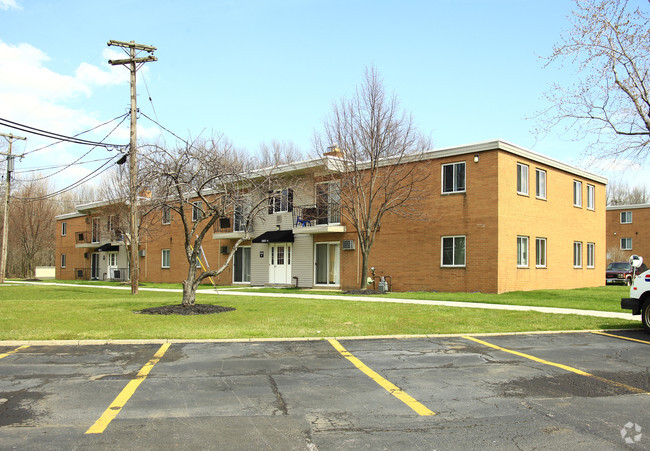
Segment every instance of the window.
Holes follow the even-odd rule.
[[[595,266],[595,243],[587,243],[587,268],[594,268]]]
[[[573,183],[573,202],[574,206],[578,207],[582,207],[582,182],[574,180]]]
[[[591,210],[595,210],[595,186],[588,184],[587,185],[587,209]]]
[[[244,232],[246,228],[246,224],[247,218],[250,222],[251,208],[249,205],[244,206],[239,204],[234,207],[234,226],[233,231],[238,232]],[[249,229],[251,228],[251,224],[249,222]]]
[[[444,164],[442,166],[442,193],[450,193],[465,192],[465,162],[458,162],[460,163]]]
[[[536,169],[536,197],[540,199],[546,199],[546,170]]]
[[[621,238],[621,250],[632,250],[632,238]]]
[[[203,216],[203,210],[202,212],[203,205],[201,201],[197,201],[192,203],[192,222],[197,222],[201,220]]]
[[[66,222],[62,222],[61,225],[61,236],[66,236],[67,234],[67,224]]]
[[[61,262],[60,267],[62,268],[66,268],[66,254],[61,254]]]
[[[528,186],[528,169],[529,169],[527,165],[521,163],[517,163],[517,193],[519,194],[528,195],[529,191]]]
[[[118,217],[115,215],[109,215],[107,221],[107,227],[108,231],[113,232],[116,228],[118,224]]]
[[[528,267],[528,249],[529,243],[528,245],[529,238],[526,236],[517,236],[517,267]]]
[[[170,249],[162,249],[161,267],[164,268],[170,268]]]
[[[546,238],[536,238],[536,267],[541,268],[545,268],[546,266]]]
[[[163,206],[162,211],[162,224],[170,224],[171,222],[171,208],[168,206]]]
[[[278,190],[274,192],[270,193],[269,199],[268,212],[269,214],[289,212],[293,211],[293,190],[289,188],[289,189]]]
[[[582,266],[582,242],[574,242],[573,245],[573,263],[574,268],[581,268]]]
[[[620,215],[620,223],[623,224],[628,224],[632,223],[632,212],[630,211],[622,211]]]
[[[466,236],[447,236],[442,238],[442,246],[441,265],[447,267],[465,267],[466,247]]]

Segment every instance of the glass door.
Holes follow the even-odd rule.
[[[340,285],[339,264],[339,243],[316,243],[315,248],[315,283],[318,285]]]
[[[234,258],[233,269],[234,267],[233,276],[233,283],[241,283],[250,282],[250,263],[251,247],[239,247],[235,253]]]

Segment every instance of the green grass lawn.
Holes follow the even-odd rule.
[[[133,314],[136,309],[180,303],[180,293],[143,292],[133,297],[126,291],[73,286],[3,285],[0,289],[0,340],[67,339],[130,339],[163,338],[167,339],[317,337],[375,335],[468,333],[629,328],[640,328],[639,322],[574,315],[566,315],[383,303],[358,302],[342,300],[323,300],[221,295],[200,293],[196,302],[235,307],[235,311],[213,315],[189,316],[166,316]],[[543,305],[543,297],[555,306],[563,300],[568,302],[576,297],[580,303],[605,305],[607,296],[617,297],[608,309],[614,310],[613,303],[620,302],[619,290],[606,287],[583,290],[567,290],[564,298],[552,290],[514,294],[507,303],[519,303],[528,298],[530,305]],[[476,294],[476,302],[486,302],[494,296],[497,300],[503,296]],[[433,299],[442,299],[439,293],[425,293]],[[459,301],[475,295],[459,295]]]

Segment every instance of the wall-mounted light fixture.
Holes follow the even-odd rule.
[[[479,162],[479,156],[480,155],[476,154],[474,156],[474,162],[477,163]]]

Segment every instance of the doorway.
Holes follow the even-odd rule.
[[[269,245],[270,256],[269,265],[269,283],[274,284],[291,284],[291,263],[292,243],[275,243]]]

